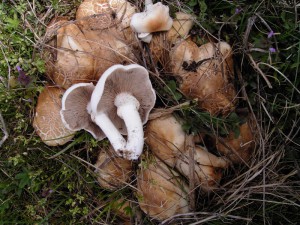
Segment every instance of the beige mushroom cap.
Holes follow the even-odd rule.
[[[45,144],[52,146],[62,145],[66,143],[72,139],[74,135],[74,131],[72,131],[66,128],[63,123],[60,116],[61,104],[61,98],[64,92],[62,89],[56,87],[46,86],[39,96],[36,108],[36,111],[33,122],[33,126],[38,135],[39,135]]]
[[[203,45],[198,48],[196,44],[189,40],[182,42],[176,46],[174,48],[171,54],[173,69],[173,74],[181,76],[182,80],[180,85],[180,89],[184,94],[188,98],[198,99],[198,106],[214,115],[219,114],[227,114],[234,110],[236,101],[236,92],[232,81],[234,77],[233,74],[233,63],[231,47],[226,42],[221,42],[216,44],[212,43],[208,43]]]
[[[228,157],[231,162],[236,163],[248,163],[251,158],[253,152],[255,148],[255,142],[254,138],[253,131],[249,125],[249,121],[239,126],[239,135],[236,137],[235,133],[232,130],[226,138],[222,139],[222,142],[219,141],[217,137],[216,142],[216,147],[218,151]]]
[[[161,161],[153,156],[153,159],[142,163],[145,165],[146,163],[146,168],[142,168],[138,171],[137,184],[137,196],[140,207],[143,211],[151,217],[161,221],[169,218],[177,214],[185,213],[189,212],[188,201],[188,187],[176,172],[170,168],[169,168]]]
[[[186,136],[183,130],[180,122],[172,115],[167,116],[158,118],[149,122],[146,127],[146,138],[145,142],[147,143],[151,150],[158,158],[162,160],[168,165],[173,168],[175,167],[180,173],[188,178],[190,173],[189,151],[185,148]],[[204,147],[196,146],[194,155],[195,165],[195,184],[200,186],[204,191],[210,191],[217,188],[222,177],[223,169],[228,168],[228,163],[224,158],[215,156],[215,155],[207,151]]]
[[[132,5],[126,0],[84,0],[80,5],[76,13],[76,18],[79,25],[86,30],[87,29],[96,30],[100,30],[112,27],[112,26],[117,25],[121,31],[122,30],[128,28],[129,28],[132,15],[136,12],[136,7]]]
[[[194,23],[195,16],[191,14],[189,14],[182,12],[178,12],[174,15],[176,15],[176,17],[173,21],[173,23],[171,29],[167,32],[166,37],[167,35],[167,39],[170,43],[174,44],[179,40],[185,39],[190,31]]]
[[[64,94],[62,100],[62,108],[60,112],[62,120],[65,126],[69,129],[73,131],[77,131],[83,129],[87,131],[92,134],[95,139],[100,140],[104,139],[106,136],[102,131],[92,120],[88,110],[90,99],[95,87],[92,83],[79,83],[71,86]]]
[[[126,185],[126,183],[130,181],[130,177],[131,177],[133,173],[132,166],[132,162],[129,160],[116,156],[113,152],[114,152],[110,146],[110,149],[106,150],[100,150],[100,152],[98,156],[98,159],[95,165],[97,174],[97,179],[101,187],[102,187],[109,190],[115,190],[121,187],[127,186]]]
[[[58,18],[52,21],[47,28],[46,35],[50,35],[57,34],[52,41],[48,43],[50,47],[48,47],[44,53],[44,57],[46,62],[46,72],[49,78],[56,84],[66,89],[73,84],[83,82],[89,82],[94,81],[94,60],[91,54],[92,50],[90,45],[85,36],[77,26],[76,24],[67,24],[67,20]]]

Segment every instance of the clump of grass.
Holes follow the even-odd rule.
[[[299,91],[300,39],[299,17],[296,2],[282,1],[277,3],[254,1],[218,1],[183,0],[179,1],[165,1],[173,11],[182,10],[192,12],[198,16],[191,34],[199,45],[209,39],[224,40],[230,43],[234,48],[236,78],[235,83],[239,93],[239,108],[245,108],[254,118],[257,134],[257,150],[249,165],[236,166],[227,171],[217,192],[207,196],[196,193],[196,211],[185,215],[179,215],[162,222],[162,224],[182,223],[199,224],[222,224],[227,221],[233,224],[249,223],[253,224],[282,223],[295,224],[299,221],[300,183],[299,121],[300,107]],[[44,65],[39,56],[39,52],[43,46],[45,26],[54,15],[64,15],[74,18],[75,10],[81,1],[30,1],[21,0],[0,3],[0,126],[1,130],[0,173],[0,224],[12,223],[21,224],[66,224],[119,223],[115,215],[113,202],[126,197],[135,203],[136,197],[131,193],[134,182],[126,187],[113,193],[102,189],[97,184],[93,168],[100,147],[109,145],[106,141],[98,143],[87,133],[79,131],[72,143],[62,147],[48,147],[41,142],[31,126],[37,97],[46,82],[44,75]],[[196,103],[185,99],[178,89],[178,84],[173,78],[153,75],[168,73],[167,67],[161,66],[159,71],[151,71],[153,83],[159,96],[157,106],[176,109],[178,115],[185,120],[185,129],[187,133],[205,132],[211,134],[225,135],[231,130],[235,130],[242,119],[235,112],[225,118],[213,117],[196,107]],[[17,65],[30,77],[29,85],[23,85],[18,80]],[[157,224],[137,209],[135,217],[141,224]],[[154,68],[147,54],[144,58],[150,68]],[[137,5],[142,6],[142,1],[137,1]]]

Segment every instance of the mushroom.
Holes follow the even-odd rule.
[[[91,54],[95,61],[94,67],[95,71],[95,78],[97,79],[110,67],[116,64],[130,64],[136,62],[137,60],[134,54],[137,47],[135,38],[129,24],[132,16],[135,12],[135,7],[126,1],[124,0],[84,0],[79,7],[76,14],[77,21],[88,41],[93,47]]]
[[[99,80],[91,97],[90,108],[91,119],[100,127],[110,141],[111,144],[117,153],[128,159],[137,159],[140,155],[143,149],[144,140],[143,125],[147,122],[150,110],[152,109],[155,103],[156,97],[150,81],[148,71],[142,66],[135,64],[125,66],[121,65],[115,65],[106,70]],[[127,143],[123,137],[122,134],[128,134]]]
[[[255,148],[255,143],[252,129],[249,125],[250,120],[239,126],[239,135],[236,135],[234,131],[230,131],[229,135],[225,138],[216,138],[216,147],[218,151],[226,156],[231,161],[236,164],[241,163],[248,163],[251,158],[251,156]]]
[[[198,47],[195,43],[189,40],[177,44],[171,52],[171,62],[174,75],[178,75],[181,80],[180,89],[186,97],[190,98],[197,99],[199,107],[207,111],[213,115],[221,114],[225,115],[234,110],[236,101],[236,92],[232,81],[233,79],[233,68],[232,49],[226,42],[212,43],[208,43]]]
[[[62,100],[62,107],[60,112],[63,123],[69,130],[76,131],[83,129],[91,133],[95,139],[100,140],[104,139],[106,137],[102,131],[91,119],[89,112],[89,104],[92,93],[95,87],[92,83],[79,83],[73,85],[69,88],[67,90],[64,94]]]
[[[55,35],[53,39],[47,44],[49,45],[44,52],[43,56],[46,62],[46,72],[49,78],[56,84],[61,86],[66,89],[73,84],[83,82],[89,82],[94,81],[94,60],[91,54],[92,48],[85,36],[77,26],[76,24],[68,23],[65,18],[55,18],[48,26],[46,31],[46,35],[51,36]]]
[[[152,0],[145,0],[145,8],[144,12],[138,13],[136,13],[132,16],[130,25],[132,29],[134,32],[138,33],[138,37],[143,41],[149,43],[151,43],[150,42],[152,38],[152,34],[150,33],[161,31],[165,31],[169,30],[172,26],[173,21],[171,17],[169,15],[169,7],[164,5],[160,2],[153,4]]]
[[[177,214],[189,213],[188,192],[188,186],[180,176],[180,175],[170,168],[157,158],[151,155],[148,159],[142,162],[143,167],[138,171],[137,180],[137,194],[138,203],[140,207],[145,213],[151,217],[160,221],[167,219]]]
[[[37,106],[36,107],[36,111],[33,122],[33,126],[35,130],[45,144],[52,146],[63,145],[72,139],[74,135],[74,131],[72,131],[65,127],[62,121],[60,116],[61,102],[61,97],[65,91],[57,87],[50,86],[46,86],[40,94],[38,98]]]
[[[181,41],[186,38],[194,23],[193,20],[194,20],[194,16],[193,15],[181,12],[176,12],[176,17],[173,21],[172,28],[165,33],[157,33],[153,35],[153,39],[150,43],[150,48],[152,57],[154,60],[155,64],[159,61],[165,70],[166,70],[169,65],[170,61],[170,51],[173,45],[180,41]]]
[[[98,159],[95,165],[97,174],[97,179],[101,187],[102,187],[109,190],[115,190],[121,187],[125,186],[126,182],[128,182],[133,172],[132,169],[132,162],[129,160],[122,158],[118,157],[113,151],[111,145],[110,147],[107,151],[105,150],[100,150],[100,152],[98,156]]]
[[[154,154],[172,168],[176,168],[180,173],[188,178],[190,173],[190,168],[189,153],[185,147],[186,135],[183,130],[179,121],[173,115],[169,115],[149,121],[146,127],[146,143]],[[195,173],[195,184],[200,186],[204,191],[211,191],[217,187],[222,177],[222,169],[227,168],[228,164],[224,158],[215,156],[215,155],[209,152],[204,147],[196,146],[194,151]]]
[[[80,5],[76,13],[76,18],[79,25],[82,29],[86,30],[90,29],[91,30],[101,30],[105,29],[110,28],[116,25],[120,31],[126,29],[130,27],[130,22],[132,15],[136,12],[136,7],[132,5],[126,0],[84,0]]]
[[[193,27],[194,23],[195,16],[191,14],[189,14],[182,12],[179,12],[175,13],[176,17],[173,22],[171,29],[167,32],[166,37],[167,35],[167,39],[170,43],[175,44],[179,41],[186,38],[192,27]]]

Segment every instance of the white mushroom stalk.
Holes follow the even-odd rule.
[[[118,108],[117,111],[118,116],[124,120],[127,130],[128,134],[128,138],[127,143],[125,147],[125,149],[131,149],[136,155],[140,155],[142,152],[143,147],[144,143],[144,139],[143,126],[138,110],[140,106],[139,102],[135,97],[128,93],[120,93],[122,94],[118,94],[114,102],[116,107]]]
[[[143,67],[136,64],[126,66],[120,65],[115,65],[106,70],[99,80],[91,97],[90,106],[90,112],[92,120],[100,127],[107,137],[118,155],[130,160],[136,160],[142,153],[144,142],[143,124],[147,122],[150,110],[153,108],[156,97],[150,81],[148,71]],[[125,140],[122,134],[127,134],[127,140]]]

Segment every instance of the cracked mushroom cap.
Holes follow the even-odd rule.
[[[45,49],[44,56],[46,63],[46,72],[49,78],[56,84],[66,89],[73,84],[83,82],[89,82],[94,81],[94,60],[91,54],[92,49],[88,41],[85,36],[77,26],[76,24],[68,23],[67,19],[61,18],[55,18],[48,26],[46,31],[46,35],[50,36],[55,35],[52,41],[49,42],[50,47]]]
[[[145,213],[151,217],[160,221],[167,219],[175,215],[189,212],[188,201],[188,186],[175,171],[168,167],[161,161],[157,158],[153,156],[152,158],[147,160],[143,162],[144,167],[143,167],[138,171],[137,182],[137,193],[138,202],[140,207]]]
[[[196,44],[189,40],[190,41],[184,41],[175,47],[171,53],[173,69],[173,73],[181,77],[180,89],[187,98],[198,99],[198,103],[199,107],[209,112],[213,115],[221,114],[225,115],[234,110],[236,101],[236,93],[233,82],[234,77],[233,72],[233,63],[231,47],[226,42],[214,43],[208,43],[198,47]]]
[[[93,113],[100,112],[106,112],[110,120],[114,123],[115,127],[119,130],[121,134],[127,134],[126,126],[124,122],[117,114],[117,108],[114,104],[115,99],[118,94],[123,93],[128,93],[134,96],[139,102],[140,106],[138,111],[142,122],[144,125],[148,120],[149,114],[151,110],[154,106],[156,98],[155,92],[150,81],[148,71],[143,67],[139,65],[135,64],[125,66],[121,65],[115,65],[109,68],[101,77],[96,86],[91,98],[91,109]]]
[[[155,156],[156,156],[172,168],[176,168],[181,174],[188,178],[190,173],[190,165],[189,152],[186,148],[186,135],[182,128],[181,123],[174,116],[170,115],[149,121],[146,127],[146,137],[145,141]],[[194,151],[195,173],[195,184],[200,186],[205,191],[211,191],[216,188],[217,188],[222,177],[223,169],[228,168],[228,163],[224,158],[215,156],[215,155],[207,151],[204,147],[196,146]],[[195,136],[194,141],[198,138]]]
[[[136,11],[136,7],[132,5],[126,0],[84,0],[80,5],[76,13],[76,18],[78,22],[79,26],[85,29],[98,30],[109,28],[116,25],[122,30],[128,28],[129,28],[131,18]]]
[[[112,152],[114,152],[111,146],[110,149],[106,150],[100,150],[100,152],[98,156],[98,159],[95,165],[97,174],[97,179],[101,187],[102,187],[109,190],[115,190],[120,188],[126,186],[126,183],[130,181],[130,177],[131,177],[133,173],[132,166],[132,161],[119,157],[115,154]]]
[[[79,83],[71,86],[64,94],[62,100],[62,108],[60,112],[62,120],[65,126],[69,129],[73,131],[78,131],[82,129],[87,131],[92,134],[95,139],[100,140],[104,139],[106,136],[102,131],[91,119],[88,109],[89,104],[92,93],[95,87],[92,83]]]
[[[255,148],[255,142],[253,132],[249,124],[250,121],[249,121],[239,126],[239,134],[240,135],[236,136],[235,132],[231,131],[227,137],[219,140],[219,138],[216,138],[216,147],[218,151],[224,155],[231,161],[236,164],[243,163],[248,163],[251,158],[253,152]]]
[[[62,121],[60,116],[61,104],[61,98],[64,92],[62,89],[56,87],[46,86],[40,94],[38,98],[37,106],[36,107],[36,111],[33,122],[33,126],[35,130],[45,144],[52,146],[63,145],[72,139],[74,135],[74,131],[72,131],[65,127]]]

